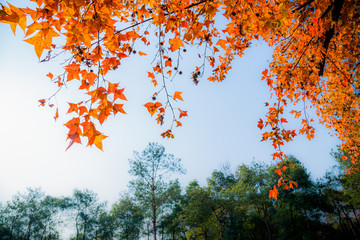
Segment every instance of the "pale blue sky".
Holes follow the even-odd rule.
[[[109,118],[99,130],[110,136],[104,142],[104,153],[95,148],[87,148],[83,145],[75,145],[65,153],[68,142],[65,141],[67,130],[63,124],[71,117],[65,115],[67,108],[66,103],[78,98],[79,92],[67,88],[57,96],[60,118],[55,122],[53,118],[54,109],[39,107],[38,100],[50,96],[56,89],[46,76],[47,72],[61,73],[60,59],[51,63],[39,63],[32,46],[22,41],[23,33],[19,30],[14,38],[9,26],[0,23],[1,43],[0,48],[0,107],[2,114],[0,121],[0,202],[10,200],[12,195],[29,187],[40,187],[50,195],[70,195],[75,188],[87,188],[97,192],[101,200],[107,200],[111,203],[117,200],[120,192],[125,190],[130,177],[128,161],[134,150],[142,151],[149,142],[156,141],[164,145],[167,152],[181,158],[187,174],[179,177],[183,186],[193,179],[198,179],[203,185],[213,170],[228,162],[234,167],[244,163],[249,164],[253,159],[270,163],[273,150],[270,142],[260,142],[262,133],[257,127],[257,120],[267,112],[264,103],[268,101],[269,90],[265,82],[260,81],[261,74],[271,56],[271,50],[264,45],[252,46],[244,57],[235,61],[226,81],[219,83],[211,83],[202,78],[197,87],[192,82],[190,78],[193,61],[186,61],[181,68],[185,74],[178,78],[171,87],[172,91],[182,91],[184,100],[179,107],[188,111],[189,116],[182,121],[183,127],[175,129],[175,140],[163,140],[160,135],[164,130],[151,118],[143,104],[149,101],[154,91],[147,76],[147,72],[151,69],[152,56],[131,58],[108,78],[125,87],[125,95],[129,101],[123,107],[128,114]],[[312,174],[313,178],[321,177],[334,162],[329,153],[339,143],[337,139],[329,137],[328,130],[318,125],[315,140],[309,141],[303,136],[298,137],[283,148],[285,153],[295,155]],[[191,48],[187,54],[191,58]]]

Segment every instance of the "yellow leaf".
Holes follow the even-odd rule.
[[[43,51],[45,48],[49,49],[49,47],[47,47],[43,38],[42,37],[40,31],[39,33],[32,37],[28,39],[24,40],[26,42],[32,45],[34,45],[35,49],[35,51],[39,59],[40,59],[41,56]]]
[[[97,135],[95,138],[94,142],[95,146],[101,150],[102,151],[103,151],[102,140],[105,140],[103,139],[107,138],[107,136],[100,134],[102,135]]]
[[[8,6],[9,4],[11,10],[16,13],[19,17],[19,18],[18,22],[17,22],[24,32],[25,32],[26,24],[26,15],[19,9],[12,5],[8,3]]]

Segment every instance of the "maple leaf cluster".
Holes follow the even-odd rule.
[[[359,79],[360,49],[360,4],[358,0],[297,0],[293,1],[279,0],[250,0],[246,1],[224,0],[169,0],[165,1],[79,0],[64,1],[58,0],[32,0],[36,5],[32,7],[18,8],[9,4],[0,10],[0,22],[8,23],[14,32],[18,24],[25,32],[25,41],[34,46],[37,55],[40,60],[45,49],[49,52],[43,60],[50,60],[57,49],[70,53],[72,57],[64,68],[64,73],[55,76],[51,73],[47,76],[61,88],[70,81],[75,80],[80,83],[79,90],[87,93],[88,99],[78,103],[69,103],[69,114],[76,114],[66,125],[69,129],[68,137],[71,141],[69,147],[75,142],[79,143],[82,137],[86,137],[90,146],[94,144],[101,149],[101,143],[105,136],[96,129],[97,122],[101,125],[110,114],[123,113],[124,89],[119,87],[119,83],[112,83],[106,77],[107,72],[117,69],[124,59],[135,54],[146,56],[146,50],[136,51],[133,45],[141,43],[144,49],[154,46],[157,50],[152,71],[148,71],[148,78],[157,91],[152,95],[152,100],[144,105],[152,117],[156,116],[157,123],[163,125],[166,116],[170,115],[171,127],[160,135],[164,137],[173,138],[172,128],[174,123],[178,126],[183,126],[179,119],[188,115],[177,106],[183,100],[182,91],[170,92],[169,87],[174,77],[183,74],[180,70],[182,56],[188,45],[197,45],[198,53],[201,62],[192,75],[193,83],[198,84],[205,71],[206,66],[210,67],[208,81],[219,82],[224,80],[236,55],[241,57],[254,41],[261,39],[274,49],[273,58],[268,68],[264,70],[262,78],[271,90],[272,103],[266,103],[268,111],[264,118],[259,120],[258,127],[266,129],[263,135],[262,141],[271,141],[275,151],[272,158],[282,161],[286,156],[280,148],[285,142],[292,141],[296,135],[306,135],[310,141],[316,134],[306,111],[307,107],[315,109],[320,123],[335,131],[337,136],[342,142],[341,148],[351,156],[347,160],[359,165],[360,141],[360,83]],[[286,129],[288,120],[283,116],[288,113],[301,121],[299,129]],[[278,186],[290,187],[294,184],[286,180],[286,176],[279,174],[283,179]],[[55,45],[52,40],[56,37],[63,40],[63,45]],[[278,192],[275,185],[269,197],[276,198]],[[226,24],[217,24],[220,15],[226,19]],[[50,103],[51,97],[40,101],[41,106]]]

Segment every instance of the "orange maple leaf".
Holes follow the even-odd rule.
[[[272,190],[269,191],[269,198],[275,198],[273,199],[277,200],[278,193],[279,193],[276,186],[274,185]]]
[[[41,99],[37,101],[39,102],[41,106],[44,106],[45,104],[45,99]]]
[[[95,83],[95,79],[99,78],[98,77],[97,74],[96,74],[92,72],[91,72],[87,74],[85,78],[87,79],[90,85],[93,85]]]
[[[127,101],[127,99],[123,93],[124,89],[123,87],[123,89],[119,89],[114,92],[114,102],[116,99],[120,99],[126,101]]]
[[[172,61],[169,59],[165,61],[165,67],[171,67],[172,65]]]
[[[178,99],[182,101],[183,101],[182,95],[181,97],[182,92],[176,91],[174,94],[173,98],[174,100]]]
[[[148,72],[148,77],[154,79],[155,77],[153,73],[152,72]]]
[[[17,24],[21,27],[23,31],[25,31],[26,25],[26,17],[25,13],[18,8],[8,3],[10,9],[6,8],[3,10],[3,14],[1,14],[0,19],[0,23],[3,19],[4,22],[9,22],[9,23],[14,34],[15,34],[16,28],[16,24]],[[10,14],[6,13],[8,12],[12,12]]]
[[[170,39],[169,42],[171,44],[170,49],[171,51],[175,51],[179,49],[180,47],[184,47],[182,40],[178,38],[172,38],[174,39]]]
[[[113,109],[110,107],[106,107],[104,108],[103,108],[100,110],[99,117],[98,119],[100,124],[102,125],[103,123],[108,117],[111,113],[110,111]]]
[[[64,67],[67,72],[79,72],[80,70],[80,64],[76,64],[75,62],[70,63],[72,64],[67,65]]]
[[[123,108],[123,104],[114,104],[113,108],[114,112],[114,115],[118,112],[125,114],[126,114],[126,113]]]
[[[102,139],[103,141],[106,137],[107,139],[107,136],[100,134],[101,135],[97,135],[95,138],[93,143],[94,143],[96,147],[102,151],[103,151]]]
[[[285,118],[281,118],[280,122],[281,120],[281,123],[288,123],[288,122]]]
[[[149,102],[144,105],[148,110],[152,117],[155,113],[156,113],[159,107],[163,105],[159,102],[154,103],[150,102]]]
[[[69,128],[69,131],[67,135],[68,136],[67,139],[70,139],[70,142],[68,146],[65,151],[67,151],[75,142],[80,143],[81,143],[80,137],[82,134],[81,130],[79,126],[80,122],[80,118],[73,118],[64,125],[68,128]]]
[[[280,177],[282,175],[282,171],[280,169],[276,169],[274,172],[278,174]]]
[[[257,124],[258,128],[262,129],[264,127],[263,122],[263,121],[261,118],[258,122],[258,126]]]
[[[56,112],[54,117],[55,121],[56,121],[59,116],[58,112],[58,108],[57,107]]]
[[[153,84],[155,88],[158,84],[156,80],[154,78],[151,82],[153,83]]]
[[[67,103],[69,104],[69,108],[67,113],[75,112],[78,113],[78,105],[73,103]]]
[[[32,45],[34,45],[35,51],[39,59],[41,58],[42,53],[44,49],[50,49],[50,45],[49,47],[45,42],[44,38],[42,36],[41,31],[34,36],[28,39],[24,40],[26,42]]]
[[[268,71],[268,69],[265,69],[262,73],[263,76],[262,76],[261,80],[263,80],[267,77]]]
[[[51,79],[53,79],[53,74],[51,73],[47,73],[49,74],[45,75]]]
[[[99,110],[97,109],[90,109],[89,112],[89,116],[94,118],[97,119],[99,118],[98,113]]]
[[[182,123],[176,120],[175,119],[176,125],[177,123],[176,127],[181,127],[182,125]]]
[[[222,39],[218,40],[219,41],[215,44],[217,45],[220,45],[225,51],[227,47],[226,46],[227,41]]]
[[[0,22],[2,22],[6,23],[11,24],[11,27],[14,34],[15,34],[16,26],[16,25],[19,21],[19,15],[15,12],[8,8],[2,5],[1,4],[2,9],[0,11]],[[13,24],[15,25],[15,29],[14,30]]]
[[[78,107],[79,113],[78,111],[79,116],[82,116],[83,114],[88,112],[87,108],[84,106],[80,106]]]
[[[289,182],[290,188],[291,188],[295,187],[293,186],[298,187],[298,185],[295,181],[291,181],[291,179]]]
[[[179,107],[178,109],[180,113],[179,118],[181,118],[187,116],[188,116],[187,113],[187,111],[182,111]]]
[[[165,132],[161,133],[161,135],[164,139],[166,137],[169,138],[174,138],[174,135],[170,132],[172,132],[170,129]]]
[[[81,143],[81,141],[80,136],[76,133],[74,134],[70,134],[68,135],[68,139],[70,139],[71,140],[68,146],[65,151],[67,151],[75,142],[80,143]]]
[[[108,92],[111,93],[117,92],[115,91],[118,90],[119,83],[113,83],[109,82],[108,85]]]
[[[77,64],[74,62],[64,67],[68,74],[67,76],[67,80],[69,81],[74,79],[75,78],[79,80],[80,78],[79,79],[80,68],[80,64]]]

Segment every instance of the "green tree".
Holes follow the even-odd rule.
[[[123,195],[119,201],[113,205],[111,210],[111,214],[117,226],[118,235],[119,239],[130,240],[135,240],[140,239],[141,232],[144,222],[144,216],[142,207],[137,204],[134,199],[127,195]]]
[[[112,214],[105,211],[101,213],[100,214],[98,218],[98,222],[96,231],[96,235],[97,239],[106,240],[113,240],[116,235],[116,231],[118,227],[116,223],[115,218]]]
[[[178,239],[186,239],[186,232],[184,228],[183,227],[181,214],[183,210],[182,207],[181,202],[182,204],[183,199],[178,203],[174,204],[174,205],[171,210],[171,212],[166,213],[163,217],[159,225],[161,232],[162,239],[169,239],[173,240]]]
[[[82,240],[93,239],[97,237],[97,230],[99,222],[99,218],[100,214],[104,212],[106,204],[99,202],[97,198],[97,194],[87,189],[83,190],[74,190],[72,201],[72,206],[75,223],[76,232],[75,239],[78,240]]]
[[[181,215],[183,227],[186,231],[186,239],[203,239],[207,240],[214,239],[218,236],[216,224],[216,219],[215,219],[210,205],[211,199],[210,193],[206,187],[201,187],[196,180],[189,183],[186,189],[186,191],[182,205],[182,211]]]
[[[269,190],[275,182],[269,170],[269,166],[264,163],[257,163],[253,162],[250,166],[240,165],[236,171],[237,183],[233,190],[239,194],[239,200],[246,209],[248,217],[246,225],[250,228],[248,229],[252,236],[252,238],[273,239],[272,235],[273,235],[271,224],[271,220],[273,213],[273,200],[268,198]]]
[[[55,217],[61,210],[61,199],[56,198],[49,196],[45,196],[45,193],[39,188],[34,189],[28,188],[26,193],[23,194],[19,193],[13,196],[12,201],[8,202],[0,211],[0,227],[1,239],[22,239],[26,240],[37,239],[59,239],[59,233],[57,229],[57,225],[60,221]]]
[[[278,201],[274,203],[275,212],[273,216],[273,224],[277,234],[277,239],[320,239],[324,236],[318,233],[322,230],[321,226],[322,210],[324,203],[321,194],[312,180],[306,168],[302,165],[300,161],[292,156],[290,156],[285,160],[284,165],[280,165],[280,168],[284,166],[290,166],[283,172],[291,177],[292,185],[294,188],[287,189],[279,188],[279,197]],[[273,180],[278,177],[275,171],[279,167],[275,166],[270,166],[270,172],[273,176]]]
[[[196,181],[191,182],[186,189],[186,193],[183,197],[182,210],[181,215],[183,223],[183,228],[188,230],[186,234],[187,238],[192,239],[218,239],[222,240],[233,239],[242,239],[241,231],[244,220],[244,211],[238,199],[238,193],[232,190],[237,182],[234,174],[228,170],[223,169],[221,170],[215,170],[207,181],[207,186],[201,187],[199,185]]]
[[[349,156],[349,154],[340,150],[339,151],[331,153],[337,162],[337,165],[333,167],[331,171],[328,171],[323,179],[321,180],[320,185],[323,196],[327,201],[326,215],[324,216],[328,219],[328,223],[334,228],[332,235],[343,236],[349,239],[360,239],[360,223],[359,219],[360,207],[360,199],[359,184],[360,176],[359,172],[354,172],[351,174],[347,174],[346,170],[358,167],[358,164],[350,163],[343,160]]]
[[[239,219],[235,211],[235,208],[238,203],[236,201],[236,197],[232,190],[236,182],[235,175],[229,171],[224,170],[215,170],[212,174],[211,178],[208,179],[208,186],[207,188],[210,194],[210,207],[216,220],[218,224],[219,232],[219,240],[230,239],[237,239],[238,237]]]
[[[130,188],[134,190],[135,196],[140,203],[145,208],[145,212],[151,217],[153,236],[154,240],[157,240],[157,228],[159,215],[174,201],[180,196],[181,189],[177,180],[173,181],[167,181],[171,174],[176,173],[184,174],[185,171],[180,163],[181,159],[175,157],[171,154],[165,154],[165,148],[157,143],[150,143],[141,154],[138,152],[134,152],[134,159],[129,159],[130,167],[129,173],[136,178],[130,182]]]

